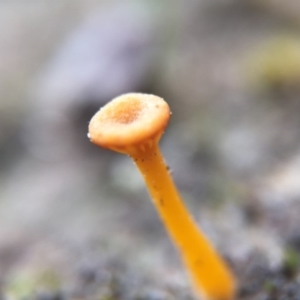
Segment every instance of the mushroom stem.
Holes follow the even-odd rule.
[[[177,245],[183,260],[186,265],[195,288],[207,299],[214,300],[229,300],[234,298],[235,286],[234,280],[228,268],[205,236],[197,227],[182,201],[179,194],[169,173],[168,168],[165,163],[158,146],[154,144],[152,147],[147,147],[131,156],[143,176],[155,206],[161,218],[175,245]]]
[[[89,128],[89,134],[91,141],[98,145],[129,155],[133,160],[143,176],[156,208],[173,241],[178,248],[195,288],[207,300],[233,300],[235,295],[235,281],[234,277],[225,263],[202,232],[196,225],[183,203],[171,177],[158,146],[158,142],[166,126],[170,116],[169,107],[163,99],[152,95],[136,94],[126,94],[115,99],[97,113],[91,121]]]

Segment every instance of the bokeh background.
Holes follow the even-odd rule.
[[[300,4],[298,0],[216,0],[106,1],[86,0],[40,1],[2,0],[0,7],[0,299],[11,300],[101,299],[105,300],[130,299],[149,300],[194,299],[178,254],[171,243],[152,205],[140,175],[128,158],[92,145],[86,135],[89,120],[100,107],[116,96],[132,91],[158,94],[168,102],[173,112],[170,124],[161,142],[161,147],[176,183],[192,214],[239,277],[240,287],[238,299],[299,299],[299,277],[300,219]]]

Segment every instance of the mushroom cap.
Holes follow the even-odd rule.
[[[89,127],[89,137],[92,142],[102,147],[111,149],[122,152],[150,141],[154,140],[158,141],[167,125],[171,114],[168,104],[161,98],[155,95],[136,93],[128,93],[115,98],[98,111],[91,120]]]

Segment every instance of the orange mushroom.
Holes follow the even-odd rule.
[[[168,104],[161,98],[153,95],[134,93],[120,96],[114,99],[96,113],[89,125],[89,137],[92,142],[102,147],[110,149],[129,155],[133,160],[143,176],[156,208],[172,239],[177,247],[188,270],[192,282],[196,289],[205,299],[214,300],[234,300],[236,286],[234,277],[222,259],[205,236],[196,225],[183,203],[170,175],[158,146],[158,142],[166,127],[171,114]]]

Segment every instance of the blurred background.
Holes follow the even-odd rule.
[[[35,1],[7,0],[0,3],[0,299],[73,300],[87,299],[98,300],[137,299],[141,300],[194,299],[179,257],[168,237],[152,205],[142,180],[135,167],[127,157],[91,145],[86,135],[89,120],[98,109],[113,98],[128,91],[157,94],[168,102],[173,113],[171,121],[161,142],[161,147],[179,190],[194,217],[240,278],[239,299],[290,299],[299,294],[300,202],[300,2],[296,0],[207,0],[115,1],[93,0]]]

